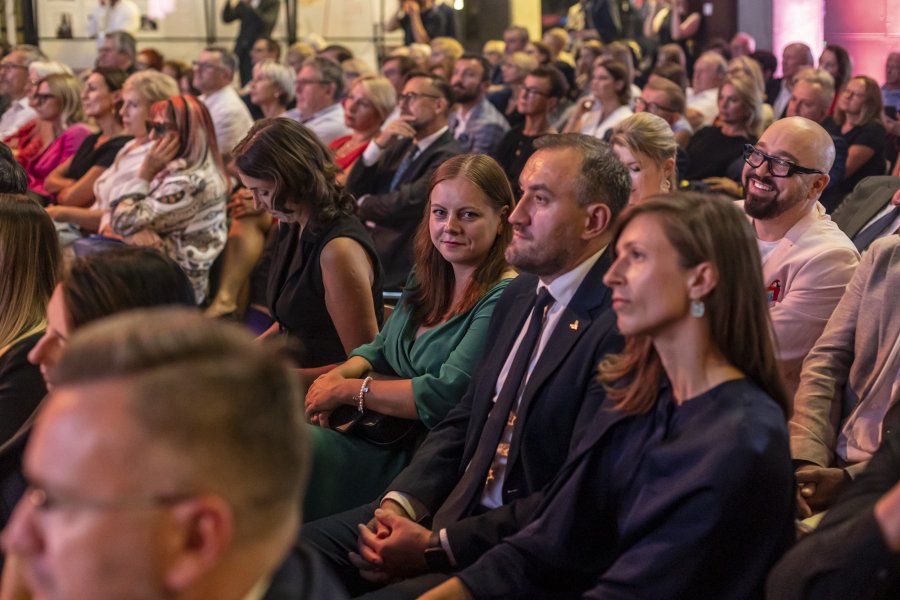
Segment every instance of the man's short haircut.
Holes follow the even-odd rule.
[[[526,27],[518,25],[511,25],[505,29],[503,33],[512,33],[516,34],[523,43],[523,44],[527,44],[530,39],[530,32]]]
[[[354,54],[350,49],[345,46],[337,44],[331,44],[320,50],[319,55],[327,52],[335,54],[335,58],[338,63],[354,58]]]
[[[382,68],[390,62],[396,62],[400,70],[400,75],[404,78],[411,72],[418,68],[417,62],[408,56],[397,55],[393,55],[385,58],[382,63]]]
[[[26,58],[26,66],[29,66],[32,62],[39,61],[44,61],[48,60],[46,55],[36,46],[29,44],[21,44],[13,47],[10,52],[19,52],[24,54]]]
[[[281,58],[281,45],[277,41],[270,37],[261,37],[256,40],[257,41],[263,40],[266,45],[266,51],[275,55],[274,60],[279,62]]]
[[[628,171],[618,158],[611,146],[595,137],[582,134],[569,133],[544,135],[534,142],[536,150],[559,149],[572,149],[578,152],[582,158],[581,170],[576,185],[576,196],[580,205],[585,206],[597,202],[601,202],[609,207],[613,222],[627,205],[631,190],[631,180]]]
[[[79,329],[52,372],[59,388],[113,381],[128,383],[131,392],[114,401],[126,403],[128,412],[147,439],[173,450],[180,459],[172,465],[176,480],[183,480],[186,493],[213,493],[226,499],[234,512],[236,538],[249,539],[278,531],[298,511],[309,464],[301,388],[292,366],[271,347],[255,343],[248,333],[231,324],[210,320],[191,309],[159,308],[121,313]]]
[[[343,72],[340,65],[326,58],[318,56],[308,58],[303,64],[303,68],[309,66],[316,68],[319,72],[321,80],[334,85],[334,99],[336,101],[343,97],[345,89],[343,76]]]
[[[647,83],[644,87],[645,90],[650,90],[659,92],[665,95],[666,99],[666,105],[663,109],[670,109],[679,113],[683,113],[686,105],[686,98],[684,92],[677,84],[670,80],[662,77],[657,77]]]
[[[238,69],[238,58],[234,53],[223,47],[219,46],[206,46],[203,51],[218,54],[223,67],[232,74]]]
[[[429,80],[431,86],[435,88],[448,103],[448,111],[449,109],[449,105],[454,102],[452,88],[448,82],[444,79],[427,72],[419,70],[416,70],[409,73],[404,79],[404,86],[409,81],[415,78],[424,78]]]
[[[15,159],[10,149],[7,145],[0,142],[0,193],[5,194],[26,194],[28,183],[28,177],[23,167]]]
[[[125,31],[114,31],[112,32],[106,33],[106,38],[114,40],[116,49],[118,51],[126,54],[133,60],[136,58],[136,39],[129,33]]]
[[[528,76],[545,79],[549,82],[550,86],[549,97],[560,99],[564,97],[568,91],[568,85],[564,75],[555,67],[551,65],[540,65],[529,73]]]
[[[712,63],[715,67],[715,73],[719,78],[723,78],[727,75],[728,69],[727,62],[723,56],[719,53],[714,51],[705,51],[697,60],[697,62],[707,62]]]
[[[794,78],[794,84],[803,81],[819,88],[819,103],[823,108],[829,109],[834,99],[835,91],[835,82],[831,74],[823,69],[818,69],[811,67],[801,67],[796,74]]]
[[[478,62],[482,68],[482,82],[486,82],[490,80],[491,70],[491,66],[487,59],[480,55],[472,53],[465,53],[457,60],[469,60]]]
[[[771,51],[760,49],[751,54],[751,57],[759,63],[764,72],[768,72],[771,75],[777,69],[778,63],[778,59]]]
[[[683,66],[673,63],[667,63],[656,67],[651,71],[651,75],[655,75],[661,78],[665,79],[674,83],[684,92],[688,85],[687,73]]]

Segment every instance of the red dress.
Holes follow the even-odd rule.
[[[348,173],[355,162],[368,146],[369,142],[362,144],[347,154],[339,157],[337,155],[337,151],[351,140],[352,135],[347,135],[336,139],[328,147],[333,150],[335,154],[335,164],[339,166],[344,173]]]

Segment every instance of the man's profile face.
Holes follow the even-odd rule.
[[[26,94],[29,86],[29,73],[27,65],[27,59],[24,53],[16,51],[11,53],[2,59],[0,63],[0,93],[8,95],[17,98]]]
[[[174,483],[175,455],[161,451],[144,437],[124,407],[130,385],[120,380],[68,387],[64,386],[54,392],[37,422],[25,454],[24,475],[31,486],[17,506],[2,538],[4,551],[20,557],[25,580],[36,598],[60,600],[120,600],[124,598],[156,598],[165,596],[165,568],[169,555],[166,544],[172,542],[171,505],[153,499],[182,491]]]
[[[520,184],[523,194],[509,219],[513,227],[513,238],[506,251],[506,259],[517,269],[546,278],[561,275],[572,268],[582,248],[582,238],[588,219],[586,210],[577,203],[576,186],[580,176],[582,160],[579,151],[568,148],[539,149],[527,162],[520,177]]]
[[[787,108],[787,116],[798,116],[806,118],[819,123],[824,119],[827,114],[827,106],[823,106],[821,99],[821,91],[819,87],[806,81],[801,80],[795,83],[792,89],[792,95]]]
[[[402,97],[411,94],[407,99],[400,99],[399,104],[401,111],[401,118],[418,131],[425,129],[434,122],[439,113],[439,104],[442,98],[439,91],[431,83],[431,79],[424,77],[413,77],[404,84]]]
[[[782,57],[782,69],[784,79],[790,81],[799,69],[807,64],[807,56],[806,47],[795,45],[790,45],[784,49]]]
[[[900,53],[891,53],[887,59],[885,69],[886,83],[891,86],[895,87],[900,86]]]
[[[197,60],[194,64],[192,73],[194,86],[203,93],[211,93],[216,91],[228,84],[228,72],[223,63],[221,55],[217,52],[201,51]]]
[[[323,83],[322,73],[314,65],[305,65],[300,69],[295,80],[296,102],[303,116],[310,116],[335,103],[334,93],[335,85],[328,83]]]
[[[745,162],[742,173],[742,180],[746,192],[745,211],[750,217],[761,220],[774,219],[796,206],[807,201],[809,193],[818,175],[812,174],[795,174],[790,177],[774,177],[770,172],[766,161],[755,169]],[[762,136],[756,146],[760,150],[769,155],[796,163],[800,166],[812,168],[821,168],[817,160],[818,148],[803,133],[783,121],[776,121]]]
[[[127,63],[127,55],[119,51],[117,47],[114,39],[110,37],[106,37],[101,45],[98,49],[97,65],[101,67],[118,68],[124,68],[128,65],[126,63],[123,67],[123,62]]]

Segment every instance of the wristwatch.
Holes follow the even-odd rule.
[[[452,570],[449,558],[441,543],[440,539],[439,532],[434,532],[431,537],[429,544],[424,553],[426,563],[430,571],[435,572],[448,572]]]

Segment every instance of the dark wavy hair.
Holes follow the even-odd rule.
[[[433,326],[453,316],[470,310],[498,280],[504,271],[510,268],[503,254],[512,237],[512,228],[507,219],[515,207],[515,201],[510,184],[502,168],[494,159],[485,155],[472,154],[452,157],[441,164],[432,175],[429,186],[429,197],[440,182],[463,178],[486,196],[493,211],[501,214],[502,227],[487,255],[475,270],[462,298],[456,305],[452,305],[455,282],[453,267],[440,253],[432,242],[429,229],[430,211],[430,198],[423,218],[418,228],[414,242],[416,281],[408,291],[413,322],[420,325]]]
[[[111,67],[101,67],[96,67],[92,72],[101,76],[110,92],[121,91],[128,77],[128,73],[122,69]],[[115,103],[114,114],[117,121],[121,124],[122,120],[120,112],[124,103],[121,98]]]
[[[272,204],[275,210],[285,213],[291,213],[302,203],[310,207],[310,224],[316,227],[324,226],[338,216],[354,214],[356,205],[353,198],[335,178],[341,169],[334,164],[331,151],[305,126],[291,119],[281,117],[264,119],[256,122],[247,135],[233,150],[236,165],[241,172],[251,177],[273,183],[275,188]]]

